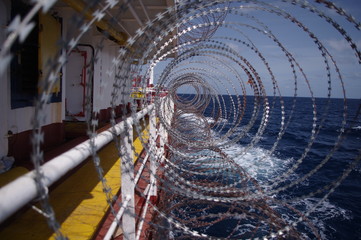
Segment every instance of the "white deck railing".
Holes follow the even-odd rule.
[[[35,180],[34,179],[35,173],[32,171],[18,178],[1,188],[0,189],[0,224],[18,210],[31,201],[36,198],[38,194]],[[44,184],[49,187],[54,183],[85,160],[91,155],[91,149],[90,140],[87,140],[66,152],[44,164],[41,168],[44,176]],[[140,112],[136,113],[135,118],[130,117],[123,121],[115,125],[115,127],[103,132],[99,134],[93,139],[95,147],[97,151],[113,140],[113,131],[115,130],[117,136],[125,131],[125,124],[131,125],[138,121],[151,111],[153,110],[154,106],[153,104],[148,106]]]

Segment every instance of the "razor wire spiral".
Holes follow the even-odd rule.
[[[280,237],[301,238],[322,238],[308,216],[332,193],[359,163],[361,156],[359,152],[344,168],[337,179],[302,194],[281,201],[277,196],[293,189],[313,177],[330,162],[333,155],[342,145],[351,129],[360,118],[360,111],[349,113],[347,102],[347,87],[343,73],[345,66],[322,39],[322,33],[315,32],[304,18],[292,12],[297,9],[328,27],[329,31],[347,43],[350,55],[354,55],[355,70],[360,74],[361,53],[353,36],[360,36],[361,23],[330,1],[318,0],[311,3],[303,0],[283,0],[278,8],[273,2],[253,0],[235,1],[179,1],[137,30],[134,36],[130,36],[108,69],[107,74],[113,77],[111,100],[111,125],[116,125],[116,102],[130,95],[130,84],[134,75],[142,75],[142,79],[149,78],[151,71],[167,59],[171,58],[156,79],[154,107],[160,126],[164,128],[169,136],[167,146],[169,155],[161,157],[155,147],[148,144],[151,140],[142,133],[149,120],[145,116],[133,125],[146,151],[157,158],[159,172],[163,173],[164,177],[154,176],[159,183],[160,201],[156,206],[149,202],[156,213],[150,224],[152,236],[156,239],[172,238],[239,239],[247,238],[264,239]],[[237,157],[246,157],[250,150],[262,143],[262,137],[268,133],[269,124],[278,125],[278,132],[273,134],[273,144],[264,155],[249,164],[261,165],[266,158],[276,154],[289,127],[297,123],[294,114],[300,92],[309,96],[312,114],[309,126],[310,134],[304,149],[285,170],[273,178],[260,181],[252,175],[226,151],[241,140],[244,147]],[[89,22],[81,15],[74,17],[77,30],[73,30],[61,44],[64,51],[49,63],[52,70],[47,77],[35,106],[32,161],[34,165],[38,190],[49,225],[57,235],[57,239],[64,239],[48,199],[47,187],[43,184],[41,168],[43,157],[40,148],[43,138],[40,128],[44,121],[44,111],[57,75],[67,59],[67,53],[74,49],[82,37],[96,21],[101,20],[109,10],[121,5],[113,20],[120,18],[131,1],[123,4],[113,0],[88,2],[97,11]],[[329,121],[330,101],[339,86],[343,100],[342,121],[338,124],[339,132],[328,152],[312,169],[300,176],[294,175],[305,162],[314,144],[319,144],[325,122]],[[34,25],[30,19],[39,11],[47,12],[56,1],[39,0],[24,19],[15,18],[9,26],[9,36],[4,43],[0,55],[0,74],[5,71],[10,63],[12,55],[10,49],[16,38],[23,41]],[[304,46],[314,50],[311,57],[317,58],[322,65],[323,75],[316,80],[304,65],[311,67],[300,59],[300,55],[292,41],[301,44],[296,38],[289,40],[266,19],[272,16],[280,20],[276,24],[289,24],[294,34],[308,41]],[[111,211],[115,214],[112,204],[114,199],[103,173],[101,162],[93,143],[92,154],[94,163]],[[228,219],[237,219],[237,224],[222,237],[208,233],[207,228]],[[296,200],[318,195],[318,200],[311,209],[300,211],[290,203]],[[92,139],[96,136],[97,112],[93,112],[88,115],[88,136]],[[320,108],[316,100],[315,84],[322,85],[327,102],[326,106]],[[289,81],[284,81],[279,73],[279,67],[271,63],[273,58],[280,58],[287,69]],[[285,106],[284,93],[287,87],[293,91],[291,108]],[[103,44],[101,40],[91,61],[96,64]],[[195,96],[187,98],[179,94],[181,89],[190,89]],[[113,136],[120,158],[122,140]],[[91,99],[87,98],[87,112],[92,112]],[[136,114],[137,102],[132,104],[132,117]],[[276,57],[268,53],[270,48],[277,49]],[[159,97],[164,88],[169,92],[165,97]],[[145,107],[151,103],[145,99],[140,102]],[[252,103],[247,95],[255,95]],[[144,80],[141,84],[144,90],[147,84]],[[122,108],[122,115],[126,116],[126,108]],[[87,91],[91,91],[93,86],[87,85]],[[336,15],[331,18],[327,10]],[[350,25],[355,28],[351,31],[347,30]],[[282,214],[288,214],[288,219],[283,218]],[[250,112],[249,118],[244,117]]]

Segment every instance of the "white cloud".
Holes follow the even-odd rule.
[[[350,50],[350,45],[345,39],[335,40],[337,39],[332,39],[330,40],[326,40],[326,42],[328,45],[328,46],[337,51],[340,52],[347,50]],[[355,41],[356,44],[359,49],[361,46],[361,40],[357,40],[359,41]]]
[[[244,50],[246,48],[242,45],[240,44],[242,43],[238,43],[229,42],[225,43],[233,50],[237,52],[240,52]]]
[[[350,47],[347,41],[343,39],[339,40],[332,39],[334,40],[327,40],[327,44],[333,49],[340,52],[343,51],[344,51],[350,48]]]

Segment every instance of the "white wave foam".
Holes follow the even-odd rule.
[[[198,124],[196,125],[204,126],[205,124],[205,120],[195,114],[191,113],[181,113],[183,114],[179,115],[179,120],[188,122],[189,123]]]
[[[330,231],[333,232],[336,230],[327,224],[326,221],[332,219],[336,218],[340,218],[346,220],[351,220],[353,217],[351,211],[344,209],[333,204],[329,200],[325,200],[310,214],[309,218],[319,231],[322,239],[326,239],[330,235]],[[313,197],[311,198],[306,198],[290,204],[297,209],[304,209],[303,213],[309,211],[321,200]]]
[[[210,124],[214,124],[215,122],[214,118],[210,117],[207,117],[205,118],[209,125]]]
[[[351,128],[354,130],[361,130],[361,126],[356,126]]]
[[[234,144],[226,149],[225,148],[225,153],[233,159],[238,164],[244,169],[254,178],[258,181],[263,182],[273,178],[283,172],[287,170],[291,163],[293,159],[282,159],[275,156],[271,154],[268,150],[258,147],[253,147],[249,149],[245,152],[246,148],[238,144]]]
[[[220,123],[228,123],[228,120],[224,118],[218,118],[217,122]]]
[[[254,147],[250,149],[244,154],[245,147],[235,143],[234,145],[224,151],[235,160],[234,161],[242,167],[254,178],[261,184],[272,179],[287,170],[291,165],[293,161],[293,158],[283,159],[273,155],[270,155],[269,151],[260,147]],[[326,221],[330,219],[339,218],[347,220],[352,219],[352,212],[344,209],[331,203],[328,199],[319,205],[311,214],[309,218],[317,229],[319,229],[322,239],[326,239],[334,229],[327,225]],[[292,206],[304,213],[311,210],[321,199],[313,197],[311,198],[307,198],[291,203]],[[289,215],[289,213],[282,213],[283,218],[290,223],[298,219],[293,214]],[[291,180],[299,177],[296,173],[290,176]],[[302,234],[308,240],[307,234]],[[307,180],[304,184],[308,184]]]
[[[232,138],[236,137],[238,136],[244,132],[246,128],[244,126],[241,126],[233,128],[233,132],[231,136],[229,137]],[[249,138],[251,138],[255,135],[248,133],[250,132],[246,132],[245,136]]]

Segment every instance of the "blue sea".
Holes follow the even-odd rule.
[[[264,103],[264,98],[259,99],[259,110],[252,125],[248,125],[252,118],[256,98],[249,96],[245,98],[233,96],[219,96],[220,102],[210,103],[202,113],[212,126],[212,134],[223,141],[236,140],[221,150],[250,175],[261,188],[272,185],[276,179],[287,172],[285,180],[272,187],[279,189],[283,185],[285,188],[272,194],[255,209],[234,203],[210,205],[198,200],[193,202],[188,198],[176,198],[172,204],[180,204],[180,208],[171,207],[171,212],[193,231],[217,238],[243,239],[263,237],[291,225],[290,233],[284,238],[289,239],[361,239],[361,167],[359,163],[352,167],[352,171],[348,173],[349,166],[354,163],[361,147],[361,120],[357,113],[360,109],[360,100],[352,100],[316,98],[314,102],[309,98],[283,97],[284,111],[279,97],[268,97],[268,108]],[[182,232],[174,229],[167,238],[178,239],[195,239],[198,237],[186,235]],[[334,191],[330,193],[329,184],[338,183],[346,172],[348,175]],[[193,176],[188,179],[194,183],[208,183],[212,181],[198,176],[196,181]],[[299,180],[315,168],[322,164],[314,174],[302,181]],[[190,160],[182,162],[184,168],[198,169],[190,166],[195,163]],[[291,226],[301,216],[308,214],[297,226]],[[191,100],[195,95],[178,95],[183,99]],[[272,214],[276,215],[275,219],[269,219]],[[329,160],[323,164],[324,159],[329,156]],[[347,115],[343,114],[347,105]],[[286,129],[280,134],[283,125]],[[237,182],[234,175],[231,181]],[[243,115],[234,114],[244,111]],[[203,169],[207,161],[203,161]],[[227,139],[221,139],[227,134]],[[345,117],[346,123],[342,128]],[[241,122],[237,123],[241,115]],[[321,201],[325,195],[329,196]],[[220,182],[225,181],[224,176]],[[186,179],[188,174],[183,174]]]

